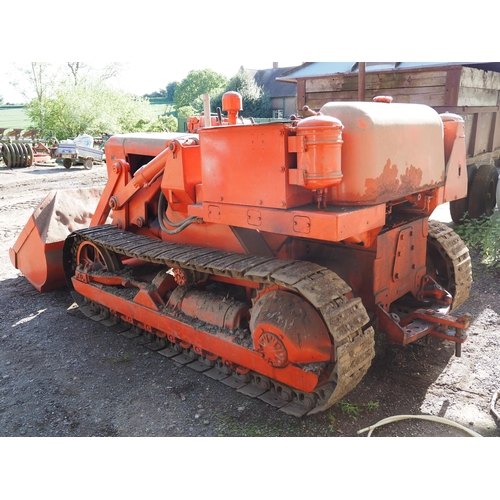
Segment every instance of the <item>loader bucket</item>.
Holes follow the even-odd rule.
[[[64,241],[69,234],[76,230],[88,227],[103,190],[93,188],[51,191],[35,210],[13,246],[9,251],[10,259],[15,268],[20,270],[29,282],[40,292],[48,291],[65,285],[65,279],[63,267],[62,252]]]

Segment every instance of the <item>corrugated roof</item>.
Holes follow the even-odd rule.
[[[280,81],[295,82],[300,78],[310,78],[338,74],[342,74],[357,73],[359,69],[359,62],[308,62],[300,66],[284,72],[278,79]],[[464,66],[487,70],[500,72],[500,62],[366,62],[366,72],[371,72],[392,71],[414,69],[429,67],[454,66]]]

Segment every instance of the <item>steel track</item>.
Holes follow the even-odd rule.
[[[471,260],[468,248],[461,239],[449,226],[442,222],[434,220],[429,220],[428,225],[428,235],[436,240],[439,245],[439,251],[447,264],[449,276],[451,284],[449,291],[453,296],[453,300],[451,310],[455,310],[466,301],[469,296],[472,284],[472,271]]]
[[[333,339],[336,357],[334,367],[328,381],[311,393],[302,392],[254,372],[242,375],[230,369],[220,358],[208,360],[196,353],[196,346],[184,348],[120,320],[112,315],[108,309],[73,292],[82,312],[91,318],[160,353],[222,382],[249,396],[258,398],[288,414],[299,416],[316,413],[327,409],[356,387],[369,368],[374,355],[374,331],[372,327],[362,329],[370,320],[360,299],[345,297],[352,289],[333,272],[321,266],[308,262],[246,255],[200,247],[165,242],[121,230],[114,226],[106,225],[81,230],[71,234],[65,242],[64,261],[68,285],[72,289],[71,278],[74,274],[76,249],[84,241],[91,242],[110,252],[173,268],[181,268],[213,275],[245,280],[265,285],[279,285],[299,294],[311,303],[322,317]]]

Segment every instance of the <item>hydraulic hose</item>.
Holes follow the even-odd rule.
[[[160,189],[160,195],[158,205],[158,219],[161,229],[166,233],[172,235],[177,234],[193,223],[198,221],[198,217],[192,216],[188,217],[182,221],[178,222],[173,222],[168,219],[166,215],[167,203],[166,197]],[[177,229],[168,229],[167,226],[174,227]]]
[[[474,437],[482,437],[481,435],[459,424],[444,418],[435,416],[421,415],[399,415],[397,416],[389,417],[380,421],[377,423],[364,429],[358,431],[357,434],[360,434],[369,431],[367,437],[370,437],[374,429],[389,423],[401,420],[410,419],[418,419],[432,421],[452,426],[460,429]]]

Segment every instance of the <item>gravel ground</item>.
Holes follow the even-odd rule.
[[[36,166],[26,169],[8,169],[0,165],[0,417],[0,437],[89,437],[93,436],[150,437],[226,436],[239,437],[357,437],[359,430],[393,415],[431,415],[444,417],[486,437],[499,437],[500,432],[489,410],[492,395],[500,386],[500,300],[499,273],[485,269],[474,256],[474,284],[470,298],[457,313],[469,312],[473,315],[468,338],[460,358],[455,357],[453,345],[432,338],[430,345],[416,344],[403,348],[385,344],[384,339],[377,336],[377,354],[371,369],[359,385],[343,402],[320,414],[299,419],[284,414],[257,399],[251,399],[224,385],[147,349],[85,317],[75,307],[67,289],[40,294],[10,264],[8,252],[34,209],[49,190],[90,186],[103,186],[106,180],[105,166],[95,166],[90,172],[78,166],[67,170],[58,166]],[[405,419],[376,430],[373,435],[391,437],[459,437],[468,435],[463,431],[440,423]]]

